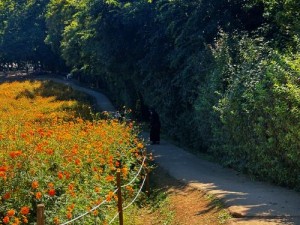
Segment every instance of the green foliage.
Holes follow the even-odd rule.
[[[48,4],[48,1],[42,1],[38,0],[30,1],[22,1],[10,0],[8,1],[1,1],[0,8],[0,54],[1,62],[16,63],[29,62],[33,64],[38,64],[38,62],[45,67],[51,67],[54,63],[54,56],[49,47],[44,42],[46,31],[44,17],[45,6]]]
[[[213,106],[220,120],[219,124],[212,124],[212,142],[210,150],[226,164],[276,183],[293,187],[299,186],[300,182],[299,146],[298,138],[299,122],[299,102],[300,98],[299,71],[292,69],[291,64],[296,66],[297,61],[289,61],[267,46],[264,40],[259,38],[250,38],[246,36],[235,36],[231,38],[225,37],[223,42],[215,53],[218,63],[225,56],[231,60],[222,65],[225,69],[222,82],[226,81],[226,88],[222,90],[217,88],[213,91],[220,92],[219,99]],[[233,53],[229,55],[228,46]],[[220,83],[219,79],[216,84]]]
[[[268,35],[273,36],[277,45],[281,48],[290,47],[295,48],[299,50],[300,21],[300,5],[298,0],[279,1],[273,0],[252,0],[248,3],[248,7],[252,8],[250,7],[261,5],[262,8],[264,8],[264,16],[267,20],[270,27],[272,27]]]

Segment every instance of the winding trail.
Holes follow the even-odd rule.
[[[81,92],[83,92],[91,96],[93,96],[96,102],[97,109],[100,111],[105,111],[112,112],[116,111],[115,107],[114,107],[109,99],[103,94],[97,91],[93,90],[89,88],[83,87],[71,80],[55,78],[51,77],[37,77],[37,80],[46,80],[46,79],[54,81],[58,83],[62,83],[71,87],[75,90],[77,90]]]
[[[300,193],[298,192],[275,186],[262,182],[252,181],[249,177],[239,174],[235,171],[230,169],[224,168],[217,164],[206,161],[174,145],[162,140],[160,145],[152,145],[148,147],[152,151],[156,162],[172,176],[177,179],[193,187],[200,189],[221,199],[235,218],[231,219],[230,224],[245,225],[279,225],[283,224],[294,225],[300,225]],[[75,89],[86,93],[94,97],[100,110],[115,112],[115,108],[106,96],[98,92],[85,87],[82,87],[70,80],[64,80],[56,78],[42,77],[38,80],[50,79],[56,82],[63,83]],[[143,133],[144,139],[148,141],[149,133]]]

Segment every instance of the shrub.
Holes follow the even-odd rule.
[[[293,187],[300,187],[299,143],[298,138],[299,132],[299,98],[300,94],[299,83],[299,72],[294,68],[298,68],[296,60],[287,59],[277,52],[268,47],[264,40],[257,38],[250,38],[246,35],[229,37],[224,34],[223,41],[215,53],[216,61],[220,63],[223,56],[230,57],[223,61],[227,63],[217,67],[225,69],[217,76],[212,72],[210,80],[214,82],[210,86],[215,88],[209,93],[219,93],[219,99],[210,104],[210,108],[215,110],[210,116],[217,116],[219,122],[210,123],[212,132],[210,147],[210,151],[222,159],[223,163],[276,183]]]

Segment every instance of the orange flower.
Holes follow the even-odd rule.
[[[75,206],[75,204],[73,202],[71,205],[67,207],[67,210],[70,212],[72,212]]]
[[[53,155],[54,151],[53,149],[47,149],[46,152],[48,155]]]
[[[28,220],[25,216],[23,219],[23,223],[26,223],[27,225],[28,221]]]
[[[8,192],[4,194],[3,197],[4,200],[8,200],[11,196],[12,195]]]
[[[122,173],[124,177],[128,175],[128,169],[125,167],[121,169]]]
[[[117,200],[118,202],[118,196],[117,195],[113,195],[113,196],[116,202]]]
[[[39,185],[38,182],[39,181],[33,181],[31,185],[32,189],[37,189]]]
[[[99,193],[101,189],[99,187],[95,187],[95,192],[98,193]]]
[[[6,180],[6,173],[2,171],[0,171],[0,177],[3,177],[4,180]]]
[[[27,206],[23,206],[20,211],[21,214],[24,215],[28,215],[30,211],[30,208]]]
[[[141,149],[145,147],[144,146],[142,143],[138,143],[137,146],[137,147]]]
[[[58,177],[59,179],[63,179],[64,174],[62,173],[64,172],[59,171],[58,173]]]
[[[54,184],[50,182],[49,184],[48,182],[48,187],[50,188],[54,188]]]
[[[35,195],[36,199],[40,200],[42,197],[42,193],[41,192],[37,192]]]
[[[98,198],[95,202],[96,205],[100,205],[98,204],[102,203],[103,199],[102,198]]]
[[[133,188],[131,186],[127,186],[125,187],[129,192],[133,192]]]
[[[81,160],[79,159],[75,159],[75,163],[76,165],[80,165],[81,164]]]
[[[9,217],[11,217],[15,215],[15,210],[11,209],[9,210],[8,210],[6,215]]]
[[[106,197],[106,201],[109,202],[110,202],[112,198],[114,195],[114,194],[111,190]]]
[[[38,152],[42,152],[43,148],[43,145],[42,144],[38,144],[36,147],[36,151]]]
[[[20,218],[15,218],[14,221],[15,222],[11,225],[19,225],[21,223],[19,219]]]
[[[72,217],[72,213],[70,212],[68,212],[66,216],[67,216],[68,219],[71,219]]]
[[[3,221],[4,224],[8,224],[10,221],[9,217],[7,216],[5,216],[2,221]]]
[[[109,175],[109,177],[108,175],[105,179],[110,182],[111,181],[115,180],[114,179],[114,176]]]
[[[21,155],[22,153],[22,151],[13,151],[9,153],[9,154],[11,158],[15,158]]]
[[[50,189],[49,188],[48,193],[51,197],[55,196],[56,192],[55,189]]]
[[[69,179],[70,177],[70,173],[68,172],[64,172],[66,179]]]
[[[71,183],[71,185],[70,183],[68,187],[69,191],[73,191],[74,189],[74,184]]]
[[[54,217],[53,221],[54,223],[54,224],[58,225],[60,222],[58,217]]]
[[[97,216],[99,214],[98,210],[94,210],[93,213],[94,216]]]
[[[0,171],[6,172],[8,169],[8,167],[6,166],[0,166]]]

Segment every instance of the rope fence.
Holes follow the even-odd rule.
[[[121,188],[127,187],[128,186],[134,183],[134,182],[138,177],[141,173],[146,163],[147,158],[145,153],[140,167],[137,173],[130,182],[121,186],[120,183],[120,171],[117,171],[117,188],[114,190],[113,195],[117,193],[118,193],[118,211],[110,221],[108,224],[111,224],[119,215],[119,225],[123,225],[123,211],[125,210],[133,204],[136,200],[140,194],[143,188],[145,183],[148,179],[148,170],[146,170],[146,174],[145,174],[141,185],[137,193],[131,202],[125,207],[122,206],[122,201]],[[74,222],[84,217],[100,207],[101,206],[108,202],[107,200],[103,200],[103,201],[89,210],[82,214],[68,221],[61,224],[59,225],[66,225]],[[45,207],[42,203],[37,206],[37,225],[45,225],[45,218],[44,213]],[[147,194],[149,194],[149,190],[146,190]],[[147,189],[149,188],[148,186]]]
[[[134,198],[127,206],[123,207],[123,211],[125,210],[133,204],[139,195],[142,190],[143,187],[145,183],[147,175],[144,177],[144,178],[139,190]],[[117,212],[113,218],[109,223],[110,224],[114,221],[119,214],[119,211],[118,214]]]
[[[138,172],[134,178],[128,183],[124,185],[120,186],[122,187],[125,187],[131,185],[136,179],[140,174],[142,170],[146,160],[146,156],[144,156],[142,163],[139,170],[138,171]]]

